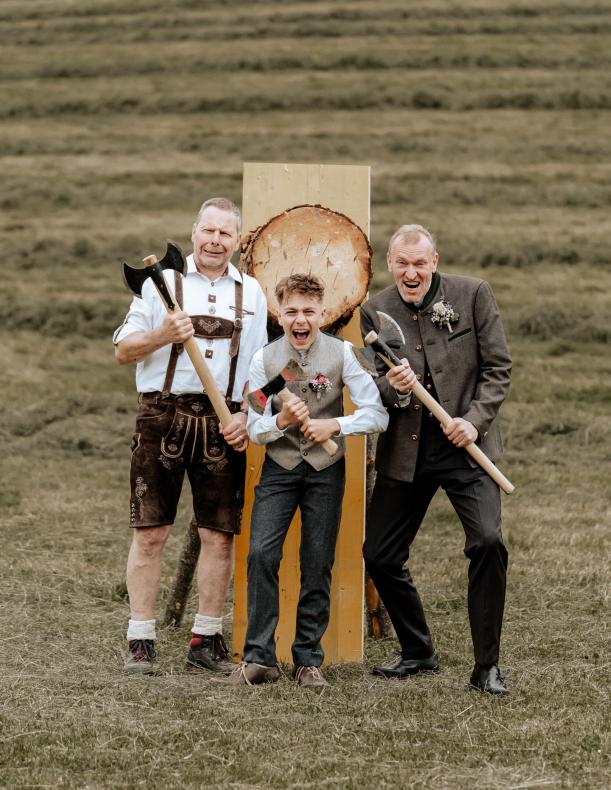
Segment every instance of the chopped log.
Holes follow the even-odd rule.
[[[181,624],[186,602],[188,597],[199,556],[201,545],[198,529],[191,521],[185,534],[170,597],[166,607],[164,624],[177,627]]]

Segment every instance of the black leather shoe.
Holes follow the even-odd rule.
[[[439,664],[437,654],[434,652],[430,657],[423,659],[411,659],[400,656],[393,664],[386,666],[374,667],[372,671],[374,675],[390,678],[403,679],[424,671],[434,672],[438,670]]]
[[[475,664],[470,680],[469,687],[487,693],[500,696],[506,695],[509,693],[504,684],[505,678],[503,674],[497,665],[486,666],[482,666]]]

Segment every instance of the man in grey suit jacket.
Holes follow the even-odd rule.
[[[395,349],[403,364],[388,371],[381,367],[377,382],[383,402],[390,412],[389,429],[379,437],[376,460],[377,477],[367,519],[364,553],[366,567],[386,606],[401,645],[401,657],[389,666],[374,668],[374,673],[385,677],[404,678],[421,671],[438,669],[438,662],[419,596],[406,565],[410,548],[436,489],[443,488],[457,513],[466,535],[464,552],[469,560],[468,610],[475,657],[470,686],[492,694],[507,694],[498,662],[506,583],[507,551],[502,539],[500,489],[461,449],[474,440],[494,462],[502,450],[497,413],[509,390],[511,362],[498,309],[489,284],[479,279],[437,272],[438,256],[432,235],[420,225],[402,225],[391,238],[386,262],[395,282],[361,306],[361,331],[379,330],[378,310],[394,317],[404,333],[405,345]],[[443,430],[410,391],[418,379],[455,419]]]

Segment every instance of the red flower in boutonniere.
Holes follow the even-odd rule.
[[[315,393],[318,400],[321,398],[321,394],[325,392],[333,387],[333,383],[325,375],[321,373],[317,373],[315,377],[309,382],[309,388]]]

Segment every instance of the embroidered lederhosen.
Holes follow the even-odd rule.
[[[171,388],[178,357],[184,350],[181,343],[172,346],[162,392],[141,394],[139,412],[132,444],[132,488],[130,522],[133,527],[151,526],[173,523],[185,471],[189,474],[193,497],[194,519],[197,526],[238,534],[240,527],[246,455],[233,450],[223,439],[219,431],[219,422],[206,393],[171,395]],[[243,312],[243,282],[235,281],[236,321],[208,316],[191,316],[196,337],[230,339],[230,369],[226,399],[231,412],[238,411],[240,404],[231,400],[237,365]],[[183,309],[182,277],[177,273],[175,284],[176,302]]]

